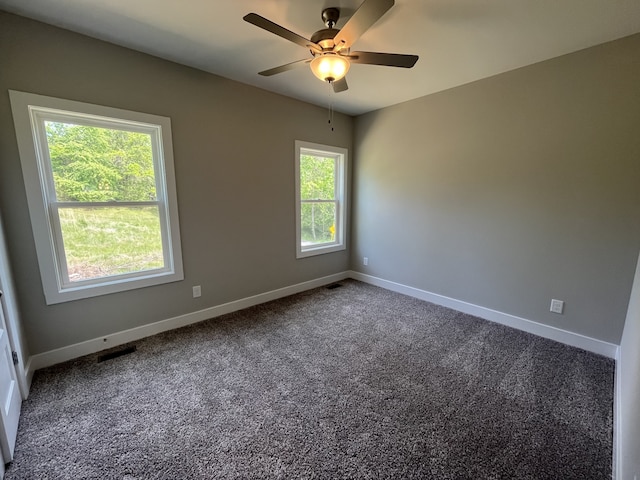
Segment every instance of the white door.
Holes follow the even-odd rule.
[[[2,307],[0,310],[0,444],[2,455],[3,463],[8,463],[13,459],[13,455],[17,432],[21,404],[22,400],[18,385],[16,371],[14,367],[12,352],[9,342],[8,335]]]

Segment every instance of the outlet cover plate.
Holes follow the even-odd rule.
[[[564,301],[559,300],[555,299],[551,299],[550,311],[554,313],[561,314],[563,313]]]

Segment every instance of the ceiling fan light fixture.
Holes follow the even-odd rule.
[[[322,12],[322,18],[327,28],[316,31],[309,40],[255,13],[250,13],[242,17],[245,21],[309,50],[313,58],[304,59],[259,72],[263,76],[270,76],[309,64],[314,75],[320,80],[332,84],[334,93],[345,92],[348,88],[345,76],[352,63],[408,68],[412,68],[418,59],[417,55],[359,51],[351,52],[352,45],[394,5],[395,0],[362,0],[361,4],[340,30],[335,28],[340,16],[340,8],[335,7],[325,8]]]
[[[344,57],[331,52],[327,52],[315,57],[311,62],[310,66],[313,73],[318,79],[332,83],[342,79],[347,73],[350,67],[349,61]]]

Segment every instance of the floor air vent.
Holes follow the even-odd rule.
[[[327,286],[326,285],[326,289],[335,289],[343,286],[342,284],[338,283],[333,283],[335,284],[331,284]]]
[[[125,355],[132,353],[136,351],[136,346],[127,347],[122,349],[110,352],[99,356],[97,362],[99,363],[119,357]]]

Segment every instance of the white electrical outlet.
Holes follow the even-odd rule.
[[[193,294],[193,298],[197,298],[201,296],[201,286],[199,285],[192,287]]]
[[[554,313],[561,314],[563,313],[564,301],[559,300],[555,299],[551,299],[550,311]]]
[[[366,266],[368,265],[368,257],[363,257],[363,265]]]

